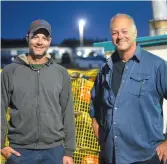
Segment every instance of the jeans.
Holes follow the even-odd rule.
[[[47,149],[37,149],[39,150],[33,149],[27,149],[15,148],[15,150],[19,152],[22,155],[18,157],[13,154],[9,157],[6,164],[62,164],[62,159],[64,155],[64,147],[62,146],[58,146],[58,147]]]

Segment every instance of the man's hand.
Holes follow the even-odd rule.
[[[73,164],[73,158],[68,156],[64,156],[63,159],[63,164]]]
[[[1,149],[1,153],[7,160],[9,158],[11,154],[13,154],[17,156],[21,156],[21,154],[10,147],[3,147],[5,148]]]
[[[166,164],[167,160],[167,139],[166,141],[162,143],[158,146],[156,150],[159,157],[159,160],[162,161],[162,164]]]
[[[94,117],[92,120],[92,125],[94,132],[95,137],[98,139],[99,135],[99,125]]]

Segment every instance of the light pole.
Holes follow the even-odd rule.
[[[80,47],[83,47],[84,42],[83,44],[84,36],[84,27],[86,22],[84,22],[86,21],[82,19],[78,21],[80,22],[78,23],[79,25],[79,31],[80,43]]]

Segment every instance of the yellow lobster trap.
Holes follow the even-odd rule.
[[[82,71],[72,70],[68,70],[69,73],[71,77],[72,83],[72,90],[73,96],[74,108],[75,112],[77,112],[82,111],[87,112],[89,111],[90,99],[91,97],[90,92],[94,84],[94,79],[96,78],[98,71],[97,69],[92,69],[94,70]]]
[[[91,81],[95,81],[95,79],[99,70],[98,69],[84,70],[76,70],[70,69],[69,68],[68,73],[72,76],[73,73],[77,73],[80,74],[80,78],[81,77],[85,76],[86,77]]]
[[[76,139],[77,147],[80,148],[81,148],[94,151],[100,151],[100,147],[95,136],[94,135],[93,129],[92,126],[92,121],[88,113],[86,112],[80,112],[75,118],[76,135]]]
[[[70,77],[71,75],[72,85],[73,101],[74,103],[75,117],[76,137],[77,149],[74,154],[74,163],[77,164],[99,164],[99,159],[98,161],[99,155],[100,147],[94,134],[92,126],[92,120],[90,117],[88,112],[90,107],[90,103],[91,95],[90,93],[92,88],[94,84],[94,81],[97,75],[98,71],[99,70],[82,71],[78,71],[77,73],[74,69],[74,71],[69,71]]]
[[[94,83],[93,82],[82,78],[78,78],[78,79],[72,81],[72,90],[73,96],[74,108],[75,112],[84,111],[84,112],[88,112],[89,110],[90,99],[91,97],[90,92],[92,88]]]
[[[92,151],[84,149],[76,149],[75,153],[74,154],[74,164],[99,164],[99,152],[97,151]]]

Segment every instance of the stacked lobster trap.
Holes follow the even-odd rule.
[[[92,120],[89,115],[90,102],[90,98],[91,98],[90,92],[94,84],[94,81],[96,76],[98,72],[98,70],[83,71],[75,71],[69,70],[69,73],[71,77],[72,81],[72,88],[75,116],[76,137],[77,148],[74,154],[74,163],[77,164],[98,164],[98,156],[100,149],[97,140],[94,135],[94,133],[92,127]]]

